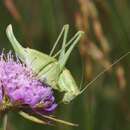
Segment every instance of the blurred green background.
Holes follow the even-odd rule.
[[[0,0],[0,50],[4,48],[9,50],[12,49],[11,45],[6,37],[5,30],[8,24],[12,23],[16,36],[23,46],[29,46],[45,53],[49,53],[58,35],[64,24],[70,24],[69,38],[78,30],[82,30],[85,31],[85,36],[81,40],[78,46],[74,49],[66,67],[70,69],[76,80],[78,85],[83,81],[82,87],[91,80],[99,73],[124,54],[130,50],[130,0],[36,0]],[[54,126],[44,126],[36,124],[24,119],[15,113],[10,113],[8,124],[8,130],[78,130],[130,130],[130,81],[130,75],[129,71],[130,67],[130,54],[102,76],[95,82],[81,95],[68,105],[60,104],[55,114],[56,117],[62,119],[72,122],[78,123],[80,127],[73,127],[62,125],[58,123]],[[60,48],[60,44],[58,49]]]

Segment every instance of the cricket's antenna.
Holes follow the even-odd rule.
[[[81,90],[80,94],[84,92],[88,87],[98,79],[101,77],[99,76],[101,76],[106,72],[120,61],[130,54],[130,52],[128,52],[123,55],[117,60],[105,69],[101,72],[91,81]]]
[[[85,80],[84,75],[85,68],[84,65],[83,58],[81,58],[82,71],[81,72],[81,80],[79,88],[81,91],[82,87],[82,86],[84,82],[84,78]]]

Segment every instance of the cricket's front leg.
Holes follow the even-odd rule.
[[[29,120],[35,123],[40,124],[46,125],[49,124],[49,123],[38,118],[34,116],[30,115],[29,114],[22,111],[20,111],[19,114],[21,116],[24,118]]]

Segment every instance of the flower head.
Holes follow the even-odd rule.
[[[2,53],[0,56],[0,103],[2,102],[3,98],[4,95],[8,97],[10,102],[15,106],[19,105],[22,106],[26,105],[31,108],[34,109],[36,109],[47,112],[51,112],[54,111],[57,105],[55,102],[55,98],[54,98],[52,89],[47,85],[43,83],[39,80],[37,79],[36,74],[33,73],[31,69],[32,68],[27,68],[25,64],[22,64],[18,58],[16,56],[15,61],[13,56],[10,51],[6,56]]]
[[[0,104],[2,101],[2,86],[0,81]]]

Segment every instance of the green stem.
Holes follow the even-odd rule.
[[[3,130],[7,130],[7,124],[8,116],[9,115],[5,114],[3,120]]]

